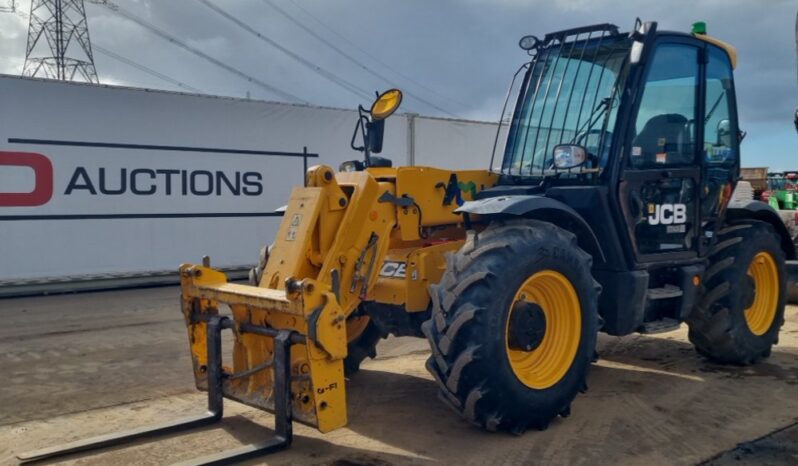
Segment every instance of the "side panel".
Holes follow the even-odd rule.
[[[459,249],[463,244],[463,240],[456,240],[425,247],[398,249],[389,251],[382,265],[374,287],[368,298],[380,303],[402,305],[407,312],[420,312],[428,309],[430,301],[428,285],[438,283],[446,268],[445,254]]]
[[[547,196],[560,201],[574,209],[584,220],[592,231],[601,247],[605,261],[594,259],[594,268],[599,268],[618,271],[622,271],[627,269],[621,242],[619,240],[619,234],[611,217],[609,191],[606,186],[579,186],[571,187],[550,188],[546,193]]]
[[[419,226],[449,225],[462,222],[462,216],[454,211],[465,202],[474,200],[477,193],[493,186],[498,180],[498,176],[485,170],[451,171],[425,167],[402,167],[397,170],[396,183],[396,198],[405,198],[413,204],[409,207],[399,209],[398,222],[401,228],[402,240],[409,241],[420,239]]]

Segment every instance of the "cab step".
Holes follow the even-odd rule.
[[[640,328],[640,333],[645,334],[652,334],[663,333],[675,330],[679,328],[681,324],[679,320],[668,318],[664,318],[659,320],[644,323]]]
[[[675,298],[683,296],[683,290],[677,286],[669,285],[665,285],[664,287],[658,288],[652,288],[648,289],[647,294],[647,298],[650,300],[655,300],[668,299]]]

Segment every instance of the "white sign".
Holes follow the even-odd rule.
[[[144,274],[148,272],[176,270],[182,262],[199,262],[203,255],[210,255],[214,267],[252,266],[261,247],[272,242],[282,216],[273,211],[287,202],[292,187],[303,184],[305,165],[327,164],[336,169],[341,162],[363,157],[349,147],[357,111],[32,79],[0,75],[0,282],[106,274]],[[488,166],[496,125],[397,114],[386,121],[383,157],[391,159],[395,166],[410,164],[471,168]],[[352,108],[368,102],[352,102]]]

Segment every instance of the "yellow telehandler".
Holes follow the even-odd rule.
[[[211,464],[237,461],[289,446],[293,418],[327,433],[347,424],[346,383],[366,357],[374,357],[378,340],[390,334],[427,337],[432,351],[426,366],[438,385],[441,400],[468,421],[482,428],[520,433],[529,428],[545,428],[554,417],[569,415],[572,399],[586,388],[587,373],[596,355],[597,331],[616,335],[670,331],[686,321],[690,339],[700,354],[725,364],[751,364],[769,355],[783,321],[785,301],[785,260],[796,258],[792,242],[777,213],[759,201],[732,208],[727,205],[739,176],[740,142],[732,72],[737,58],[733,47],[707,35],[703,23],[696,23],[691,34],[657,31],[657,24],[637,21],[631,33],[620,33],[615,25],[601,24],[522,38],[519,45],[531,58],[517,71],[504,105],[510,122],[496,134],[499,162],[488,170],[446,170],[414,166],[394,168],[380,153],[385,120],[399,107],[403,95],[396,89],[381,94],[368,111],[361,106],[352,144],[365,157],[342,164],[337,172],[324,164],[307,170],[306,186],[293,188],[274,242],[263,253],[247,284],[232,283],[209,263],[181,265],[182,303],[197,387],[208,392],[209,413],[197,417],[23,455],[24,460],[41,459],[219,421],[224,397],[275,413],[275,437],[261,443],[199,461]],[[220,333],[225,329],[233,330],[232,367],[223,366]]]

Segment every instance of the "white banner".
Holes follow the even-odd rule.
[[[280,220],[273,210],[286,203],[291,187],[303,183],[304,167],[322,163],[337,167],[342,161],[360,158],[349,146],[357,115],[355,111],[143,90],[79,84],[0,76],[0,281],[175,270],[181,262],[197,262],[203,254],[211,255],[214,266],[231,267],[254,264],[259,247],[270,242]],[[383,156],[392,159],[395,166],[409,164],[467,168],[487,168],[496,129],[492,124],[396,115],[387,121]]]

